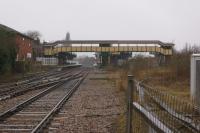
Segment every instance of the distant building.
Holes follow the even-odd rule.
[[[68,33],[67,31],[66,38],[65,40],[67,41],[71,40],[70,35],[69,31]]]
[[[37,57],[43,57],[43,50],[42,43],[41,45],[39,38],[38,40],[34,40],[32,44],[32,57],[35,61]]]
[[[15,30],[11,28],[4,25],[0,24],[0,29],[2,29],[6,31],[16,33],[15,37],[14,41],[15,40],[17,48],[17,52],[16,61],[21,61],[30,60],[34,59],[33,56],[34,53],[35,55],[36,56],[42,53],[42,46],[39,46],[39,42],[38,41],[31,38],[26,35]],[[35,49],[34,51],[37,51],[33,53],[33,48],[34,49]]]

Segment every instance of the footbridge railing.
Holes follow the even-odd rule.
[[[57,54],[61,52],[108,52],[112,53],[121,52],[146,52],[157,53],[162,55],[169,56],[173,54],[173,48],[174,44],[172,43],[166,43],[156,40],[72,40],[68,41],[64,40],[60,40],[62,41],[57,41],[52,43],[48,43],[43,45],[44,51],[44,55],[48,55],[48,56]]]

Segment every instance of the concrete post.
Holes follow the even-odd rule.
[[[100,62],[102,66],[103,59],[102,58],[102,54],[100,57]]]
[[[134,82],[133,79],[134,79],[133,75],[128,75],[128,82],[127,97],[127,118],[126,129],[126,133],[132,133],[132,111],[133,97]]]
[[[108,57],[108,64],[111,64],[111,58],[109,54]]]

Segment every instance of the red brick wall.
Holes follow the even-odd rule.
[[[31,53],[32,55],[32,43],[33,43],[31,39],[24,37],[20,35],[16,35],[16,42],[18,51],[17,52],[17,60],[26,60],[27,58],[27,53]]]

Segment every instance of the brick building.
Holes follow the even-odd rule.
[[[15,30],[11,28],[4,25],[0,24],[0,28],[9,32],[11,32],[15,33],[15,40],[14,38],[17,48],[17,52],[16,61],[22,61],[29,60],[33,60],[35,57],[33,57],[33,54],[34,53],[36,53],[36,55],[34,54],[34,56],[36,56],[41,55],[42,51],[42,47],[37,40],[35,40],[26,35]],[[33,52],[34,50],[36,52]]]
[[[32,46],[33,40],[25,36],[18,34],[16,36],[17,54],[16,61],[20,60],[24,60],[31,59],[32,57]]]

